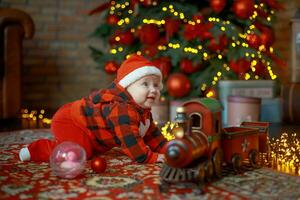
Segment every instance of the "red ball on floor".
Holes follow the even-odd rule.
[[[101,173],[105,172],[107,165],[107,163],[105,159],[101,157],[94,157],[91,162],[91,167],[94,172]]]

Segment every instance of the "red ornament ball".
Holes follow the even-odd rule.
[[[266,47],[269,47],[273,44],[275,39],[275,35],[272,29],[266,27],[262,27],[261,30],[260,38],[261,44],[262,44]]]
[[[152,44],[154,45],[144,45],[143,49],[142,47],[142,52],[149,57],[153,57],[157,54],[159,50],[158,49],[158,45],[156,44]]]
[[[160,36],[159,27],[153,24],[146,24],[142,26],[141,29],[139,29],[138,33],[140,41],[144,44],[150,45],[155,43],[159,40]]]
[[[231,69],[238,75],[240,76],[240,75],[244,74],[249,71],[251,66],[251,62],[243,58],[241,58],[236,61],[232,60],[230,60],[229,64]]]
[[[111,25],[116,25],[118,23],[119,19],[115,14],[110,14],[112,15],[108,15],[106,19],[107,23]]]
[[[192,61],[188,59],[184,58],[186,59],[181,60],[180,65],[180,67],[181,71],[187,74],[190,74],[198,71],[201,67],[201,65],[194,65]]]
[[[253,13],[254,9],[254,1],[252,0],[235,0],[232,9],[236,16],[242,19],[246,19],[250,17]]]
[[[118,35],[120,39],[119,42],[119,43],[124,45],[128,45],[132,44],[133,40],[134,42],[134,37],[133,33],[129,30],[124,32],[123,32]]]
[[[255,65],[255,73],[254,71],[255,75],[261,76],[263,76],[267,73],[267,69],[265,65],[265,64],[260,61]]]
[[[212,38],[210,40],[210,44],[209,42],[208,48],[212,51],[216,52],[217,51],[221,51],[226,48],[227,44],[228,44],[228,40],[226,36],[224,35],[219,35],[218,39]]]
[[[91,167],[94,172],[101,173],[105,172],[105,171],[107,167],[107,163],[105,159],[101,157],[96,157],[92,159],[91,163]]]
[[[224,8],[226,4],[226,0],[210,0],[210,6],[215,13],[220,13]]]
[[[106,63],[104,68],[106,73],[111,74],[112,74],[116,73],[119,67],[118,63],[117,63],[113,61],[110,61]]]
[[[154,65],[158,67],[161,71],[163,75],[164,78],[168,77],[169,73],[170,73],[171,67],[172,66],[171,61],[169,57],[161,57],[152,61]]]
[[[189,41],[196,38],[198,35],[198,30],[196,25],[189,24],[185,24],[184,27],[183,37],[187,40]]]
[[[135,39],[133,34],[130,30],[122,31],[118,30],[110,37],[109,42],[109,44],[113,46],[119,44],[125,45],[129,45],[133,43],[134,39]]]
[[[183,97],[189,94],[191,89],[191,85],[190,81],[187,76],[181,73],[175,73],[170,75],[167,81],[167,88],[169,95],[178,98]]]
[[[167,18],[165,20],[165,25],[164,25],[166,33],[166,35],[168,38],[173,36],[173,34],[178,32],[179,30],[179,29],[181,22],[179,19]]]
[[[246,37],[246,39],[250,47],[252,47],[256,49],[260,46],[260,37],[258,35],[254,34],[248,34]]]

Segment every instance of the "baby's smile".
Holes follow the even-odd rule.
[[[148,97],[146,97],[148,98],[146,99],[155,100],[155,97],[154,96],[150,96]]]

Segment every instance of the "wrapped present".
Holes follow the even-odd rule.
[[[227,107],[228,107],[227,125],[230,126],[239,126],[241,122],[246,121],[259,121],[261,102],[261,98],[253,97],[233,96],[228,96],[228,103]]]
[[[274,98],[276,95],[276,82],[271,80],[220,80],[218,83],[218,95],[224,109],[222,115],[223,126],[227,126],[228,122],[228,99],[227,101],[228,96],[237,96],[254,97],[263,99],[268,98]]]
[[[278,123],[282,122],[282,98],[278,97],[279,98],[272,98],[262,99],[261,104],[261,112],[260,121],[265,121],[274,123]]]

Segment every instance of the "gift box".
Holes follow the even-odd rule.
[[[220,80],[218,83],[218,96],[224,109],[222,113],[222,116],[223,126],[227,126],[228,122],[228,99],[227,101],[228,96],[236,96],[255,97],[264,99],[269,98],[274,98],[276,95],[276,82],[271,80]]]
[[[228,106],[227,125],[230,126],[238,126],[244,121],[259,121],[261,104],[261,98],[252,97],[234,96],[228,96]]]
[[[261,112],[260,121],[265,121],[274,123],[278,123],[282,122],[282,98],[281,98],[277,97],[279,98],[274,98],[262,99],[261,104]]]

